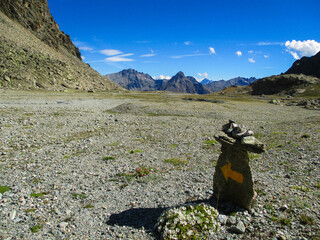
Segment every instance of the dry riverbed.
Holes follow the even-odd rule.
[[[187,96],[167,93],[70,93],[0,91],[0,239],[156,239],[152,228],[163,209],[188,202],[206,202],[212,194],[214,168],[220,152],[220,145],[212,138],[230,118],[242,123],[255,132],[255,136],[267,145],[267,152],[260,155],[250,154],[251,164],[258,196],[254,209],[248,212],[229,203],[219,202],[219,212],[228,220],[217,234],[217,239],[320,239],[320,111],[306,109],[296,106],[285,106],[270,104],[267,99],[249,99],[221,98],[216,101],[194,101],[182,100]],[[240,234],[232,231],[240,221],[245,227],[245,232]]]

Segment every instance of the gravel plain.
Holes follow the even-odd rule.
[[[212,184],[215,165],[220,153],[220,145],[214,141],[214,136],[229,119],[242,123],[255,132],[258,139],[266,144],[267,152],[260,155],[250,154],[252,171],[258,196],[254,208],[248,212],[229,203],[219,202],[218,209],[221,215],[222,227],[214,239],[320,239],[320,111],[304,109],[298,106],[287,106],[270,104],[269,99],[259,98],[253,99],[220,97],[218,101],[183,101],[184,95],[168,93],[137,93],[131,92],[89,93],[31,92],[0,90],[0,192],[0,239],[157,239],[153,227],[160,215],[166,208],[190,202],[208,202],[212,194]]]

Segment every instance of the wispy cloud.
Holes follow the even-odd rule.
[[[254,58],[250,58],[247,60],[251,63],[255,63],[256,61],[255,62]]]
[[[243,56],[242,55],[242,52],[241,51],[237,51],[235,54],[239,57]]]
[[[192,42],[190,41],[186,41],[185,40],[184,45],[188,46],[192,44]]]
[[[310,56],[314,55],[320,51],[320,43],[314,40],[309,40],[299,41],[294,40],[290,41],[286,41],[285,46],[287,48],[287,52],[288,52],[296,59],[300,59],[300,56]]]
[[[94,49],[94,48],[86,46],[80,46],[79,49],[85,51],[93,51]]]
[[[284,43],[282,42],[260,42],[256,44],[259,46],[264,46],[279,45],[284,45]]]
[[[204,72],[205,73],[198,73],[199,76],[203,78],[207,78],[208,77],[208,73]]]
[[[152,57],[158,55],[156,54],[155,54],[153,49],[150,49],[150,52],[152,53],[148,54],[140,55],[140,57]]]
[[[171,56],[171,58],[176,59],[187,57],[191,57],[204,56],[209,54],[205,54],[195,53],[193,54],[181,55],[175,56]]]
[[[104,50],[100,50],[99,53],[100,53],[107,56],[112,56],[124,53],[120,51],[115,49],[102,49]]]
[[[264,58],[268,59],[270,56],[265,54],[264,57]]]
[[[128,53],[130,54],[124,54],[115,56],[109,57],[105,59],[106,61],[115,62],[124,62],[135,61],[135,60],[130,58],[126,58],[126,57],[134,55],[133,53]]]
[[[212,54],[216,54],[216,52],[214,48],[213,47],[209,47],[209,53]]]

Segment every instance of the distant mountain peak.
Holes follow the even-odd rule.
[[[180,71],[172,78],[185,78],[185,74],[181,71]]]

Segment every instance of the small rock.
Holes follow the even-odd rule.
[[[244,223],[242,221],[238,221],[237,225],[230,228],[230,230],[234,232],[234,233],[241,234],[245,233],[246,228],[245,227]]]
[[[227,220],[228,224],[233,225],[235,225],[237,222],[237,220],[235,216],[230,216],[230,218],[229,216]]]
[[[14,209],[10,214],[10,219],[13,220],[14,220],[16,216],[16,212]]]
[[[284,205],[278,210],[283,211],[284,211],[288,210],[288,206],[286,204]]]
[[[220,214],[219,216],[218,214],[218,221],[223,225],[225,225],[227,223],[228,217],[228,216]]]
[[[10,82],[11,80],[9,76],[5,75],[4,78],[5,81]]]
[[[57,225],[61,228],[64,228],[68,226],[68,223],[66,222],[62,222]]]

